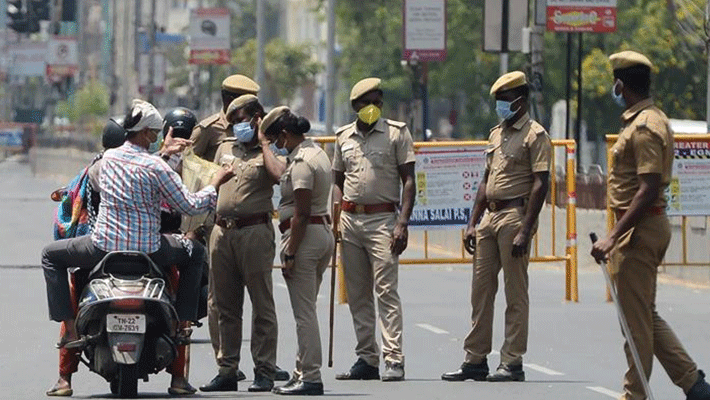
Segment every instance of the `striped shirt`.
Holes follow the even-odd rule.
[[[96,225],[92,235],[92,243],[103,251],[131,250],[152,253],[160,249],[160,203],[164,201],[182,214],[195,215],[212,210],[216,206],[217,194],[215,188],[209,185],[197,193],[190,193],[177,173],[170,168],[160,157],[149,154],[146,149],[126,141],[121,147],[105,151],[99,179],[101,199]]]

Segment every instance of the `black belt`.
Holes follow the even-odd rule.
[[[507,208],[516,207],[521,207],[525,206],[526,198],[522,197],[517,198],[504,200],[489,200],[487,205],[487,209],[492,212],[499,211]]]
[[[226,229],[238,229],[249,226],[260,224],[268,224],[270,221],[270,214],[267,213],[263,214],[255,214],[242,217],[225,217],[217,215],[215,223],[219,226]]]

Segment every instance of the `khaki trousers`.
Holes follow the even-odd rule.
[[[691,388],[698,378],[697,366],[688,354],[670,327],[656,312],[655,303],[657,280],[657,268],[661,263],[670,242],[670,227],[666,215],[643,217],[636,227],[622,236],[610,256],[611,267],[619,272],[614,276],[620,304],[637,347],[646,378],[650,378],[654,354],[656,356],[672,381],[686,392]],[[624,346],[628,366],[624,381],[623,400],[638,400],[646,398],[627,341]]]
[[[492,334],[495,296],[498,288],[498,274],[502,268],[504,275],[504,286],[506,302],[504,342],[501,349],[501,363],[509,365],[520,365],[527,349],[529,314],[528,279],[527,271],[529,259],[529,249],[523,257],[516,258],[512,257],[512,244],[514,238],[520,230],[524,213],[522,206],[494,212],[486,212],[476,231],[476,251],[473,272],[471,297],[472,311],[472,328],[464,340],[465,362],[475,364],[483,362],[491,351],[492,343]]]
[[[275,371],[277,338],[278,329],[273,294],[272,269],[275,252],[273,224],[269,223],[250,226],[239,229],[226,229],[218,226],[214,226],[210,239],[210,256],[214,287],[214,296],[219,315],[219,333],[220,341],[217,359],[220,375],[235,375],[239,366],[242,337],[242,321],[245,286],[249,294],[253,308],[252,315],[251,352],[255,367],[255,374],[261,374],[272,379]]]
[[[332,256],[334,245],[334,239],[330,228],[322,224],[309,224],[306,229],[306,233],[295,255],[295,264],[290,278],[285,280],[287,285],[295,321],[298,345],[294,375],[305,382],[322,382],[320,370],[322,363],[322,350],[318,320],[316,310],[316,304],[318,293],[324,272],[327,268]],[[287,230],[282,237],[281,244],[282,251],[281,256],[282,260],[290,236],[291,230]]]
[[[402,308],[397,290],[398,284],[398,257],[392,254],[390,248],[396,217],[396,213],[356,214],[341,212],[342,258],[349,306],[352,316],[357,342],[355,350],[357,356],[372,366],[379,366],[379,350],[375,335],[375,309],[373,289],[377,299],[380,326],[382,334],[382,349],[383,357],[386,361],[404,363],[402,348]]]
[[[208,286],[207,309],[208,327],[211,344],[217,361],[218,361],[220,341],[219,332],[219,314],[214,293],[214,282],[213,269],[211,265],[211,255],[208,259],[209,266],[208,275]],[[210,226],[206,231],[208,254],[210,254],[209,245],[211,234],[213,226]]]

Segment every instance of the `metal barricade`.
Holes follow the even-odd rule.
[[[572,140],[552,140],[553,148],[563,147],[567,155],[566,168],[566,241],[564,254],[558,254],[556,228],[557,181],[555,177],[555,157],[552,157],[550,180],[550,235],[549,240],[551,248],[543,250],[540,247],[538,232],[533,239],[530,262],[547,262],[564,261],[566,274],[565,285],[565,300],[579,302],[578,287],[577,241],[576,212],[576,143]],[[463,244],[464,229],[460,229],[460,236],[457,240],[459,248],[449,252],[457,256],[443,257],[430,257],[429,236],[429,230],[423,230],[423,250],[424,256],[419,258],[400,258],[399,263],[404,264],[467,264],[472,262],[472,258],[466,254]],[[422,148],[463,146],[478,146],[487,145],[487,141],[450,141],[446,142],[414,142],[415,151]],[[312,139],[321,144],[324,148],[335,141],[335,137],[313,137]],[[344,278],[342,274],[342,268],[339,268],[340,298],[344,302]]]

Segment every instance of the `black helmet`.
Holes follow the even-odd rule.
[[[102,144],[104,149],[108,149],[115,148],[120,146],[124,143],[126,136],[126,132],[123,126],[124,117],[114,117],[109,119],[103,130],[102,137]]]
[[[178,107],[168,112],[165,116],[163,122],[164,122],[163,129],[163,136],[167,136],[169,127],[173,127],[173,137],[177,137],[186,139],[190,138],[193,128],[197,124],[197,120],[194,114],[189,109]]]

